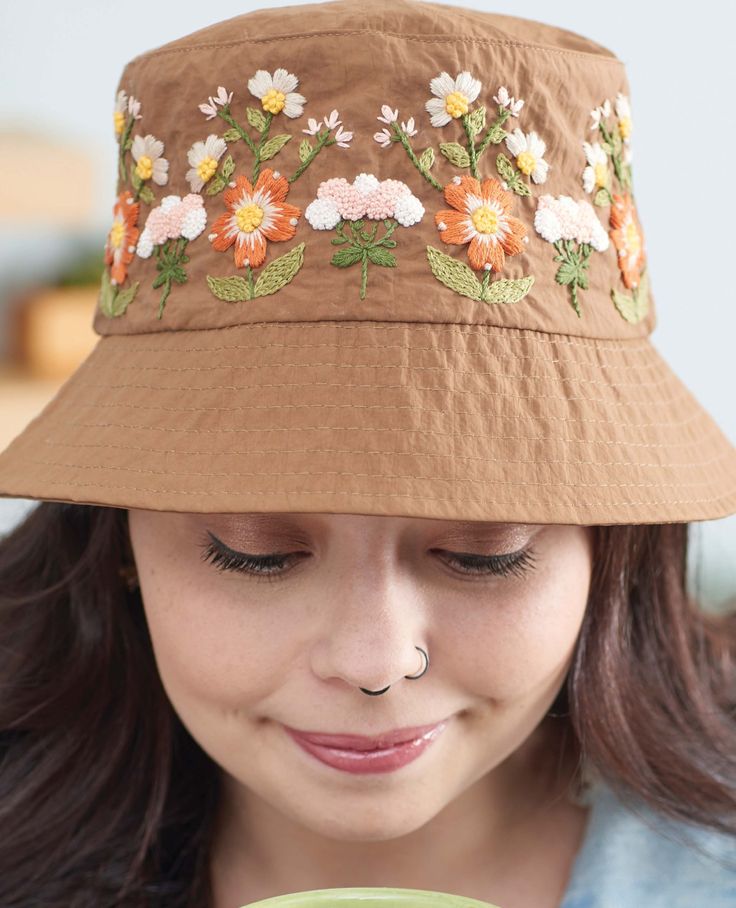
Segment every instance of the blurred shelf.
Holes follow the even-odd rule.
[[[17,436],[54,396],[66,379],[62,378],[51,379],[31,378],[21,370],[7,365],[0,364],[0,450],[5,449],[12,439]]]

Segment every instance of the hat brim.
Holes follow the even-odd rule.
[[[219,329],[104,336],[41,412],[0,455],[0,496],[198,513],[331,512],[528,523],[601,524],[680,522],[719,518],[736,513],[736,449],[647,339],[599,340],[513,328],[440,323],[314,321],[243,324]]]

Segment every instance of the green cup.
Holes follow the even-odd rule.
[[[285,894],[247,904],[247,908],[395,908],[465,908],[499,908],[490,903],[445,892],[431,891],[418,889],[379,887],[347,887],[304,891]]]

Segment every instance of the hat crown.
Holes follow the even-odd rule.
[[[94,329],[101,335],[222,327],[252,322],[385,321],[491,325],[594,338],[637,338],[650,334],[655,324],[644,237],[634,198],[631,159],[632,120],[625,66],[610,50],[573,32],[527,19],[426,2],[340,1],[258,10],[220,22],[135,57],[124,69],[116,94],[117,190]]]

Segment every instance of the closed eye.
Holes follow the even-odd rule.
[[[208,561],[220,571],[233,571],[253,576],[258,579],[275,580],[289,572],[295,564],[306,553],[295,553],[255,555],[236,551],[230,548],[210,533],[200,541],[199,546],[202,550],[202,560]],[[512,574],[521,577],[536,566],[535,554],[532,549],[521,550],[517,552],[486,556],[469,553],[458,553],[440,549],[432,551],[437,551],[456,573],[468,576],[506,576]]]

